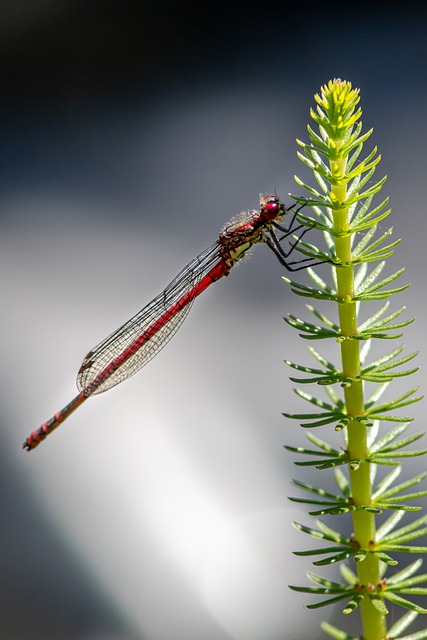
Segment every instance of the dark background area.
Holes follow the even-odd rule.
[[[19,449],[27,434],[74,397],[73,376],[86,352],[155,295],[195,255],[215,240],[222,225],[239,212],[257,207],[259,192],[298,193],[293,174],[306,175],[295,154],[295,137],[305,140],[313,94],[331,78],[340,76],[360,88],[365,128],[376,128],[366,153],[377,143],[383,159],[375,177],[390,176],[384,190],[391,197],[394,237],[405,237],[391,265],[407,267],[405,278],[414,284],[398,301],[420,320],[406,331],[408,350],[420,349],[423,365],[424,245],[427,229],[423,194],[427,55],[426,9],[375,3],[363,7],[268,2],[111,2],[51,0],[3,0],[0,9],[0,198],[2,311],[2,402],[0,592],[0,635],[8,639],[137,640],[258,640],[304,640],[317,635],[319,615],[304,610],[305,597],[288,592],[287,583],[302,584],[309,565],[294,561],[290,550],[311,545],[293,534],[290,521],[309,518],[289,507],[290,477],[297,475],[281,444],[303,444],[304,438],[296,424],[284,423],[281,411],[301,410],[281,360],[311,363],[306,352],[280,318],[287,312],[308,316],[281,281],[282,269],[264,246],[255,249],[253,257],[199,300],[179,335],[149,368],[110,394],[92,400],[29,456]],[[422,405],[412,410],[423,430]],[[337,610],[334,623],[344,628],[347,622]]]

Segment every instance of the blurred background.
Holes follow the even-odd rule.
[[[292,178],[305,172],[296,157],[295,137],[304,140],[314,93],[332,77],[342,77],[361,89],[365,128],[376,128],[365,152],[377,143],[383,159],[375,177],[390,176],[384,190],[392,198],[394,237],[405,237],[390,267],[406,266],[405,281],[414,283],[395,303],[421,319],[406,330],[407,351],[420,348],[419,365],[427,358],[422,332],[425,297],[423,257],[427,224],[422,188],[425,178],[426,10],[374,3],[353,13],[329,3],[327,9],[292,3],[198,1],[2,0],[0,11],[1,140],[0,241],[2,308],[1,430],[0,635],[9,640],[280,640],[305,640],[319,636],[318,621],[326,617],[360,635],[338,611],[307,612],[308,597],[288,591],[287,584],[305,584],[310,563],[294,557],[290,551],[313,546],[292,528],[292,519],[308,523],[310,517],[287,501],[292,476],[302,478],[282,444],[302,445],[306,440],[297,423],[284,420],[280,412],[306,410],[293,393],[283,358],[312,365],[304,344],[281,318],[288,312],[310,319],[301,301],[282,282],[283,269],[266,246],[255,247],[252,257],[199,299],[179,334],[149,366],[126,383],[89,401],[37,450],[27,455],[20,447],[26,436],[75,396],[75,375],[86,352],[158,294],[186,263],[216,239],[222,226],[239,211],[257,208],[259,192],[300,193]],[[410,409],[423,429],[423,405]],[[329,475],[314,480],[332,488]],[[330,427],[317,432],[327,439]]]

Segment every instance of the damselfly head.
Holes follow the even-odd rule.
[[[281,202],[277,195],[269,195],[265,196],[260,196],[260,206],[261,208],[260,213],[261,217],[268,221],[277,219],[286,213],[285,206]]]

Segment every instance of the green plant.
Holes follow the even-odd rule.
[[[323,597],[321,601],[309,604],[308,609],[344,601],[343,613],[348,614],[360,608],[364,640],[395,638],[411,640],[427,638],[427,630],[404,636],[405,631],[418,615],[427,613],[427,609],[406,596],[427,596],[427,589],[418,586],[427,580],[427,574],[417,574],[422,561],[418,559],[399,571],[388,574],[397,563],[395,553],[426,553],[427,547],[407,544],[427,533],[427,515],[400,526],[401,518],[422,507],[406,504],[427,495],[427,491],[410,491],[427,477],[427,472],[398,483],[402,460],[425,454],[427,450],[406,450],[407,446],[419,439],[422,433],[401,437],[412,419],[393,413],[421,399],[414,388],[402,392],[394,399],[378,402],[392,381],[413,374],[417,368],[401,369],[417,354],[402,355],[403,345],[370,361],[368,357],[372,344],[401,337],[399,330],[413,321],[400,319],[405,307],[389,312],[389,298],[408,287],[394,285],[404,269],[383,277],[385,262],[400,241],[390,242],[391,229],[377,235],[378,224],[388,216],[387,198],[374,207],[371,200],[380,192],[386,178],[371,182],[380,157],[375,148],[364,160],[359,159],[362,149],[373,130],[362,134],[359,93],[348,81],[332,80],[316,95],[317,109],[310,112],[317,129],[308,126],[310,143],[299,142],[299,158],[313,173],[317,184],[316,189],[296,177],[296,181],[309,195],[295,200],[307,206],[298,214],[300,222],[323,232],[326,247],[324,251],[302,240],[297,249],[308,258],[331,263],[331,285],[310,267],[307,271],[315,286],[309,286],[284,278],[296,294],[334,305],[338,315],[335,322],[314,306],[306,305],[316,320],[312,324],[291,315],[285,321],[307,340],[335,340],[339,347],[340,361],[338,367],[313,348],[308,349],[318,364],[313,368],[286,361],[287,365],[304,375],[290,379],[301,385],[316,384],[324,389],[328,397],[327,402],[298,388],[296,394],[315,408],[314,412],[283,415],[303,422],[302,427],[310,429],[330,425],[343,433],[345,448],[336,447],[308,431],[307,435],[312,447],[285,447],[290,451],[304,456],[295,463],[298,467],[312,466],[321,471],[333,469],[338,490],[337,494],[298,480],[294,484],[309,496],[290,500],[312,506],[311,516],[334,516],[334,528],[320,520],[315,528],[295,523],[297,529],[328,545],[297,553],[324,557],[312,564],[322,566],[340,562],[342,584],[311,573],[312,587],[290,586],[295,590]],[[387,630],[387,601],[409,611]],[[351,635],[325,622],[322,630],[337,640],[351,640]],[[353,535],[340,534],[338,519],[343,513],[352,518]],[[372,304],[378,302],[382,305],[372,311]],[[310,206],[315,216],[305,214]]]

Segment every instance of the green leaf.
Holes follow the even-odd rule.
[[[409,370],[398,372],[392,370],[404,364],[414,358],[417,354],[417,352],[412,353],[399,359],[397,357],[403,349],[403,345],[383,357],[362,368],[361,373],[361,378],[367,380],[371,379],[378,382],[387,381],[389,377],[392,379],[413,373],[419,368],[414,368]]]
[[[324,453],[313,450],[308,449],[301,447],[295,447],[287,445],[285,445],[285,447],[288,451],[302,454],[311,455],[315,455],[329,457],[329,453]],[[339,455],[339,452],[337,450],[336,455]]]
[[[364,217],[371,211],[371,207],[373,196],[369,196],[362,201],[357,204],[355,203],[348,207],[349,218],[351,223],[355,225],[364,220]],[[384,206],[379,205],[373,212],[375,216]],[[366,230],[366,234],[370,234],[370,229]],[[353,241],[356,237],[356,234],[353,234]],[[373,228],[376,229],[376,225],[373,225]]]
[[[393,533],[388,534],[382,537],[382,544],[385,542],[395,541],[410,533],[427,524],[427,515],[418,519],[399,529]]]
[[[381,447],[376,449],[378,451],[386,452],[394,450],[400,447],[406,446],[409,444],[411,444],[419,439],[424,436],[424,432],[419,432],[405,438]]]
[[[329,605],[334,604],[346,598],[346,596],[345,595],[342,595],[331,598],[320,603],[318,603],[307,605],[308,610],[309,609],[316,609]]]
[[[384,436],[379,440],[372,444],[370,449],[372,453],[382,450],[386,447],[392,442],[402,433],[408,429],[410,423],[409,422],[397,427],[390,431]]]
[[[427,553],[427,546],[411,546],[399,544],[390,544],[385,547],[389,551],[397,553],[414,553],[418,554],[423,553]],[[425,531],[421,531],[420,535],[425,535]]]
[[[309,587],[304,587],[292,585],[288,585],[290,589],[297,592],[313,594],[318,595],[327,595],[335,593],[341,593],[343,589],[331,589],[327,588]],[[349,596],[345,593],[342,597],[344,598]]]
[[[347,417],[340,410],[343,405],[343,401],[339,400],[336,407],[335,406],[320,399],[310,394],[304,392],[296,388],[294,391],[296,395],[326,412],[330,412],[339,417]]]
[[[333,260],[331,255],[321,250],[314,245],[302,240],[296,235],[292,236],[293,242],[292,246],[294,247],[295,251],[304,256],[318,263],[328,263],[333,264]],[[310,225],[310,228],[314,228],[314,226],[318,227],[318,223],[315,225]]]
[[[348,544],[349,540],[339,532],[326,525],[324,522],[318,520],[317,525],[319,526],[319,530],[314,529],[301,524],[296,522],[293,522],[294,527],[298,530],[320,539],[343,544]],[[320,549],[320,553],[322,552]]]
[[[364,599],[364,595],[360,594],[356,594],[351,600],[349,600],[346,606],[343,610],[342,613],[346,615],[347,615],[353,612],[359,605],[363,600]]]
[[[369,597],[373,605],[382,615],[386,615],[389,613],[387,608],[384,602],[382,597],[376,594],[373,594],[369,596]]]
[[[399,239],[394,242],[376,251],[368,252],[361,253],[357,261],[367,263],[385,259],[393,255],[395,247],[399,245],[402,239]]]
[[[387,585],[388,589],[391,585],[401,582],[413,576],[416,572],[422,566],[423,562],[420,558],[398,572],[387,578]]]
[[[379,272],[380,268],[382,269],[385,263],[381,262],[373,271],[370,275],[359,288],[357,295],[354,299],[362,299],[362,293],[365,298],[366,294],[370,294],[375,292],[389,284],[395,280],[403,274],[404,268],[400,269],[394,273],[378,282],[375,284],[371,284],[376,278]],[[403,290],[410,285],[406,285],[398,290]]]
[[[322,497],[331,499],[335,501],[340,501],[341,497],[333,494],[321,488],[316,487],[312,485],[293,479],[292,481],[295,486],[300,488],[304,490],[315,494]]]
[[[403,632],[415,621],[418,616],[418,613],[409,611],[391,626],[388,631],[388,637],[396,639],[400,637]],[[409,640],[410,636],[405,637],[407,638],[401,638],[401,640]],[[426,632],[427,635],[427,629]]]
[[[394,248],[400,243],[400,239],[386,245],[381,248],[377,248],[392,234],[393,228],[388,229],[385,233],[380,236],[376,241],[369,244],[369,242],[375,235],[377,227],[376,225],[369,229],[353,251],[353,261],[367,264],[367,263],[388,257],[394,253]]]
[[[350,487],[349,481],[347,479],[344,473],[339,469],[337,469],[334,473],[335,480],[340,490],[344,496],[348,498],[349,497],[351,492]]]
[[[414,539],[421,537],[427,534],[427,526],[421,527],[419,528],[413,528],[409,529],[408,527],[403,528],[400,530],[400,535],[396,532],[387,537],[382,540],[381,544],[381,548],[391,548],[391,544],[394,546],[403,542],[407,542]],[[426,523],[425,517],[414,522]],[[410,528],[415,524],[411,523]]]
[[[405,306],[388,315],[387,317],[380,319],[383,310],[386,305],[377,313],[359,326],[359,333],[373,333],[386,330],[388,331],[407,326],[413,322],[414,318],[409,319],[398,323],[391,324],[392,320],[399,316],[405,309]],[[337,327],[338,331],[339,327]]]
[[[372,500],[374,501],[379,498],[383,498],[385,494],[387,489],[399,476],[401,472],[401,467],[395,469],[385,476],[377,485],[374,490],[372,494]]]
[[[374,195],[379,192],[386,181],[387,177],[386,176],[365,191],[354,195],[346,200],[346,205],[348,206],[354,203]],[[353,233],[359,232],[369,228],[375,224],[377,224],[388,216],[391,212],[391,210],[387,210],[387,211],[374,217],[371,211],[371,215],[366,215],[363,222],[356,225],[352,225],[351,229]]]
[[[427,609],[426,609],[411,602],[394,593],[386,591],[383,596],[393,603],[397,605],[408,609],[415,612],[424,614],[427,613]]]
[[[336,295],[327,293],[299,283],[297,283],[284,276],[283,275],[282,280],[290,285],[292,290],[296,295],[308,297],[321,300],[329,300],[338,301],[338,297]]]
[[[369,210],[369,206],[374,194],[373,193],[365,199],[368,200],[365,206],[360,207],[358,214],[353,218],[351,228],[353,233],[359,232],[365,230],[369,233],[369,230],[373,228],[376,230],[377,226],[377,223],[385,218],[390,214],[391,210],[389,209],[381,214],[381,212],[388,203],[389,198],[385,198],[382,202],[373,209]],[[369,240],[370,236],[368,236]]]
[[[400,636],[389,636],[397,639],[399,637],[399,640],[424,640],[427,636],[427,629],[425,629],[403,637]],[[418,613],[414,612],[410,612],[416,614],[414,615],[418,615]]]
[[[306,433],[307,436],[310,441],[321,449],[321,451],[314,450],[301,447],[293,447],[286,445],[285,447],[288,451],[306,455],[314,455],[318,458],[307,462],[294,462],[298,466],[315,466],[318,468],[332,468],[338,465],[346,464],[348,460],[346,452],[337,450],[327,443],[318,438],[311,433]]]
[[[314,566],[326,566],[341,562],[350,558],[353,557],[355,561],[361,561],[365,558],[362,557],[362,552],[359,552],[360,559],[358,558],[356,553],[352,550],[347,550],[337,553],[321,560],[312,562]],[[330,553],[334,551],[334,548],[331,547],[324,550],[325,553]]]
[[[306,308],[310,311],[327,327],[332,330],[336,332],[340,332],[340,327],[335,323],[329,319],[322,313],[316,309],[316,308],[307,303]],[[319,281],[316,276],[315,272],[311,269],[307,269],[308,274],[315,279],[317,285]],[[331,293],[336,293],[334,290],[330,290]]]
[[[335,640],[359,640],[359,638],[356,638],[350,635],[346,632],[341,630],[334,626],[326,622],[322,622],[321,627],[324,632],[330,636]]]
[[[354,587],[354,586],[358,584],[358,577],[355,572],[351,570],[349,566],[345,564],[341,564],[343,565],[340,565],[340,572],[343,577],[349,585]]]
[[[387,499],[391,497],[399,494],[403,491],[413,486],[422,482],[427,476],[427,472],[424,472],[398,485],[387,491],[385,489],[379,493],[376,490],[375,497],[381,495],[381,499]],[[422,492],[423,494],[426,492]]]
[[[306,436],[309,441],[320,449],[328,453],[332,452],[338,454],[339,452],[338,450],[334,448],[334,447],[323,440],[322,440],[314,434],[310,433],[307,433]]]
[[[397,592],[406,594],[419,595],[427,595],[427,587],[415,587],[412,585],[417,585],[421,583],[426,583],[427,579],[427,574],[422,574],[408,579],[393,583],[393,584],[387,581],[387,589],[393,592]]]
[[[335,330],[322,327],[303,321],[292,314],[288,314],[284,319],[287,324],[295,328],[300,331],[302,331],[313,334],[316,339],[322,338],[337,338],[340,334]],[[301,337],[307,338],[307,337],[300,333]]]
[[[377,530],[376,538],[378,543],[387,538],[388,534],[394,529],[404,516],[404,512],[396,512],[390,516]]]
[[[399,563],[383,551],[379,550],[380,551],[376,551],[372,552],[378,559],[379,560],[385,564],[391,566],[395,566]]]
[[[371,409],[372,401],[367,402],[365,415],[373,418],[375,415],[377,420],[389,420],[393,418],[378,415],[383,411],[395,410],[419,401],[424,397],[420,396],[413,398],[411,398],[418,389],[418,387],[415,387],[394,399],[388,402],[382,404],[376,405],[374,409]],[[411,421],[409,418],[405,421]]]
[[[341,147],[341,153],[349,154],[355,149],[361,150],[365,141],[369,138],[373,131],[372,128],[363,135],[359,135],[362,127],[362,123],[359,123],[353,135],[349,137],[349,141]],[[351,167],[354,163],[359,154],[355,150],[352,156],[347,165]]]
[[[309,571],[307,575],[311,581],[317,584],[319,584],[328,589],[333,590],[339,592],[349,592],[349,587],[340,583],[332,581]]]
[[[359,331],[363,331],[367,329],[381,318],[390,306],[390,302],[388,301],[381,306],[376,312],[365,321],[359,324]],[[402,307],[399,311],[401,314],[406,307]],[[399,314],[395,311],[396,316]],[[401,350],[404,349],[402,345]]]
[[[337,371],[332,374],[321,369],[313,368],[300,365],[293,363],[285,359],[284,363],[288,366],[296,370],[304,373],[309,374],[314,377],[306,378],[299,378],[291,377],[289,378],[291,381],[303,384],[307,384],[313,382],[318,382],[319,384],[323,384],[336,382],[341,380],[342,376],[341,372]]]

